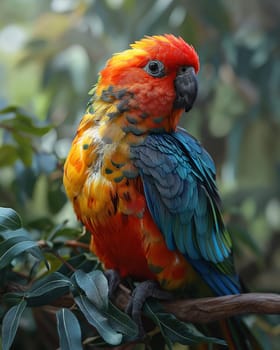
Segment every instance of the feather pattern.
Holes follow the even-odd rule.
[[[200,274],[215,292],[219,295],[239,293],[240,289],[239,282],[234,270],[231,249],[231,242],[223,223],[219,207],[219,198],[215,182],[215,166],[210,156],[195,139],[182,129],[178,128],[177,132],[160,134],[152,134],[147,137],[142,145],[131,147],[131,158],[138,169],[143,182],[145,195],[148,207],[154,220],[165,238],[167,246],[171,250],[178,249]]]

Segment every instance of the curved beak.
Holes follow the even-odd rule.
[[[176,98],[174,102],[174,108],[179,109],[184,108],[187,113],[191,109],[196,98],[197,97],[198,85],[195,71],[193,67],[188,67],[188,68],[179,72],[174,82],[176,94]]]

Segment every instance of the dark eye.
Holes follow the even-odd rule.
[[[157,60],[152,60],[147,63],[147,64],[144,68],[145,71],[150,75],[154,77],[162,77],[165,75],[165,71],[164,66],[162,62]]]

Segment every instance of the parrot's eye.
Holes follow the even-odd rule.
[[[163,77],[165,74],[165,69],[164,64],[160,61],[156,60],[152,60],[147,63],[147,64],[144,68],[145,71],[150,75],[154,77]]]

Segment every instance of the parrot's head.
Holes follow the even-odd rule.
[[[128,132],[148,132],[173,131],[176,127],[183,111],[189,111],[192,107],[197,95],[197,75],[199,68],[199,58],[193,47],[185,42],[182,38],[168,34],[146,37],[132,44],[130,49],[114,55],[107,63],[105,67],[100,73],[99,80],[95,89],[95,99],[108,107],[110,112],[110,118],[121,117],[125,115],[126,121],[125,127]],[[115,109],[109,108],[110,104],[114,105]],[[99,108],[103,114],[105,108]]]

